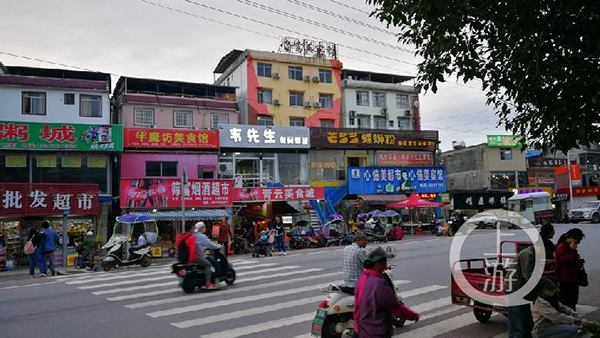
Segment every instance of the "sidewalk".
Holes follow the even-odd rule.
[[[587,287],[580,287],[579,303],[582,304],[594,306],[600,308],[600,269],[593,270],[588,270],[588,279],[591,284]],[[592,321],[600,322],[600,309],[586,315],[585,317]]]
[[[0,281],[12,279],[20,279],[29,278],[29,268],[26,266],[20,266],[11,271],[0,271]],[[83,273],[88,272],[86,269],[77,269],[74,267],[69,267],[65,268],[55,268],[58,275]],[[35,272],[36,279],[40,275],[39,271],[36,267]],[[48,276],[50,276],[50,272],[48,270]]]

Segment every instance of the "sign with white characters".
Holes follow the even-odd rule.
[[[233,125],[224,124],[219,126],[219,130],[220,144],[222,148],[275,148],[298,149],[310,149],[310,133],[309,128],[301,127],[275,126]]]
[[[263,201],[280,201],[303,200],[320,200],[324,199],[324,188],[320,187],[271,187],[267,188],[238,188],[234,189],[234,202],[245,202],[250,201],[254,202]]]
[[[62,215],[66,212],[75,215],[90,215],[97,214],[99,210],[99,206],[98,195],[99,189],[97,184],[70,184],[36,183],[32,184],[24,183],[0,183],[0,216],[11,215]]]
[[[410,193],[414,192],[419,193],[446,192],[446,177],[445,168],[437,167],[350,167],[348,170],[348,186],[350,194],[387,194]]]

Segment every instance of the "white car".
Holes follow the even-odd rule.
[[[495,227],[498,221],[498,217],[492,213],[487,213],[483,212],[475,215],[467,220],[467,223],[475,224],[478,228],[483,229],[489,226],[490,227]]]
[[[577,223],[581,221],[590,221],[593,223],[600,223],[600,201],[589,201],[582,203],[579,207],[568,212],[568,216],[572,223]]]

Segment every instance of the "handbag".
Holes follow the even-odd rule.
[[[24,246],[24,253],[28,255],[30,255],[34,253],[35,251],[35,247],[33,244],[32,240],[30,240],[26,242]]]
[[[578,282],[579,286],[583,287],[587,287],[589,285],[588,276],[588,275],[585,269],[582,264],[580,269],[579,276],[579,280]]]
[[[212,235],[213,239],[218,238],[218,237],[220,233],[220,225],[218,224],[216,225],[214,225],[212,229]]]

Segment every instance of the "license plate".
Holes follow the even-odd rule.
[[[319,309],[317,312],[315,317],[312,323],[312,326],[311,333],[313,337],[321,337],[322,331],[322,327],[325,319],[327,315],[327,311]]]

